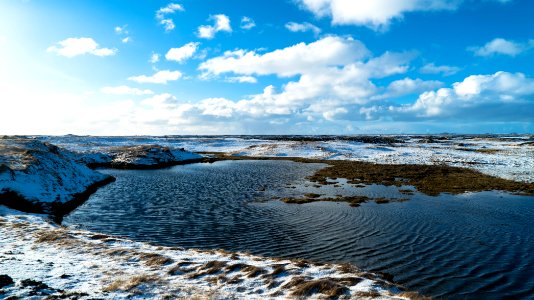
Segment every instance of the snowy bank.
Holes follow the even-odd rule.
[[[53,145],[32,139],[12,137],[5,137],[0,139],[0,203],[19,210],[30,212],[44,212],[52,214],[62,214],[76,207],[79,203],[84,200],[99,187],[113,181],[113,177],[99,173],[76,161],[76,155]]]
[[[59,227],[48,222],[40,216],[30,215],[12,215],[13,211],[0,208],[0,273],[4,286],[0,288],[0,297],[70,298],[83,299],[95,298],[116,299],[173,299],[177,298],[242,299],[280,299],[297,298],[322,299],[330,297],[371,299],[408,299],[417,295],[403,292],[401,288],[378,275],[362,272],[350,265],[318,264],[302,261],[259,257],[248,254],[217,251],[186,250],[181,248],[160,247],[112,236]]]
[[[80,161],[91,167],[104,167],[128,169],[153,169],[191,163],[200,162],[205,158],[198,154],[186,151],[185,149],[172,149],[168,147],[164,147],[159,145],[136,145],[129,146],[102,148],[95,151],[80,153],[81,158]]]
[[[161,136],[103,137],[81,136],[42,136],[37,138],[60,146],[73,151],[82,152],[98,151],[103,148],[152,144],[156,144],[172,148],[184,148],[196,152],[216,152],[239,156],[272,157],[300,157],[313,159],[362,161],[383,164],[411,164],[444,165],[473,169],[492,176],[524,182],[534,182],[534,135],[453,135],[437,135],[345,136]]]

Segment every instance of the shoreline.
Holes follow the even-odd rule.
[[[0,264],[14,283],[0,288],[0,295],[23,297],[31,295],[38,296],[93,298],[98,297],[121,299],[141,299],[155,297],[179,298],[197,296],[213,299],[241,298],[254,299],[281,299],[307,297],[314,299],[326,296],[347,299],[354,296],[362,298],[403,299],[422,298],[418,294],[406,291],[400,286],[391,282],[389,276],[360,271],[355,266],[344,264],[319,264],[302,260],[262,257],[244,253],[233,253],[222,250],[201,250],[165,247],[130,240],[119,237],[60,227],[47,222],[39,216],[27,215],[0,215],[0,248],[4,250],[0,257]]]

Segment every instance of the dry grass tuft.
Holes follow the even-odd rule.
[[[123,256],[131,254],[131,251],[127,249],[121,248],[117,248],[119,249],[112,249],[107,251],[106,254],[110,255],[111,256]]]
[[[385,204],[390,202],[391,201],[385,198],[381,197],[382,198],[376,198],[374,199],[375,203],[380,204]]]
[[[319,293],[327,296],[331,298],[335,298],[349,293],[349,289],[336,281],[329,278],[324,278],[326,279],[321,279],[309,281],[306,281],[296,285],[291,294],[292,296],[299,297],[308,297]]]
[[[396,294],[396,296],[403,297],[413,300],[431,300],[432,298],[430,297],[421,295],[416,292],[401,292],[400,294]]]
[[[355,296],[358,298],[369,298],[373,299],[374,298],[379,298],[383,296],[378,292],[374,290],[370,290],[372,291],[358,291]]]
[[[128,291],[132,291],[141,285],[150,284],[157,284],[162,280],[158,276],[150,275],[137,275],[139,276],[134,276],[130,278],[124,279],[119,279],[113,282],[109,285],[103,289],[103,292]]]
[[[279,275],[285,272],[286,272],[285,265],[277,265],[275,266],[274,266],[273,270],[270,275],[274,277]]]
[[[245,272],[247,277],[252,278],[256,277],[263,274],[267,273],[266,270],[263,269],[259,267],[250,265],[250,266],[243,268],[242,271]]]
[[[338,271],[339,271],[343,273],[357,273],[358,271],[359,270],[352,265],[348,263],[343,263],[345,264],[342,264],[337,267]]]
[[[197,272],[193,274],[190,275],[189,278],[194,279],[201,277],[201,276],[210,275],[216,274],[222,272],[225,267],[227,266],[227,262],[221,261],[210,261],[201,266],[197,268]]]
[[[62,229],[58,229],[56,230],[44,231],[39,231],[36,235],[37,240],[36,240],[38,243],[53,242],[61,241],[70,238],[70,237],[66,231]]]
[[[145,265],[151,267],[159,267],[170,264],[174,262],[171,258],[159,254],[151,253],[142,253],[138,256],[140,260],[144,261]]]

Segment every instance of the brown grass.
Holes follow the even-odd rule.
[[[421,295],[416,292],[401,292],[400,294],[396,294],[396,296],[408,298],[412,300],[431,300],[432,298],[430,297]]]
[[[170,264],[174,262],[171,258],[159,254],[151,253],[143,253],[139,254],[139,259],[144,262],[145,265],[151,267],[159,267]]]
[[[374,290],[370,290],[372,291],[358,291],[355,296],[358,298],[378,298],[383,296],[378,292]]]
[[[328,184],[327,178],[346,178],[350,184],[382,184],[388,186],[412,185],[420,192],[433,196],[443,193],[460,194],[466,192],[473,192],[498,190],[534,196],[534,183],[519,182],[490,176],[471,169],[441,165],[376,164],[358,161],[321,160],[289,157],[244,157],[219,155],[218,160],[288,160],[305,163],[322,163],[330,166],[319,170],[315,174],[309,177],[311,181],[320,184]]]
[[[46,243],[61,241],[70,238],[66,230],[58,229],[57,230],[43,231],[39,231],[36,235],[36,241],[39,243],[43,243],[48,242]]]
[[[391,201],[385,198],[381,197],[382,198],[375,198],[374,201],[378,204],[385,204],[390,202]]]
[[[277,265],[275,266],[274,266],[273,270],[270,275],[274,277],[279,275],[285,272],[286,272],[285,265]]]
[[[477,152],[487,154],[495,154],[503,151],[499,150],[500,149],[490,149],[482,148],[480,149],[476,149],[475,152]]]
[[[162,280],[158,277],[153,275],[138,275],[130,278],[124,279],[119,279],[113,282],[102,290],[105,292],[124,291],[131,291],[141,285],[148,284],[157,284]]]
[[[352,265],[348,263],[343,263],[345,264],[342,264],[337,267],[338,271],[339,271],[343,273],[357,273],[358,271],[359,270]]]
[[[348,293],[349,289],[341,284],[335,281],[328,278],[324,278],[326,279],[321,279],[309,281],[301,282],[303,283],[296,284],[291,294],[292,296],[301,298],[302,297],[308,297],[318,293],[328,296],[330,298],[336,298],[343,295]]]

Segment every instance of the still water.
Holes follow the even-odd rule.
[[[366,203],[356,209],[345,203],[319,202],[301,205],[287,204],[277,201],[267,201],[272,195],[309,189],[304,178],[325,165],[297,163],[286,161],[224,161],[211,164],[196,164],[151,171],[105,170],[101,172],[117,177],[117,181],[100,189],[83,205],[66,217],[63,224],[163,245],[207,249],[220,248],[231,251],[248,251],[254,254],[269,256],[304,258],[322,262],[349,262],[369,271],[382,271],[394,275],[394,280],[411,290],[416,290],[426,295],[451,298],[530,298],[534,293],[534,197],[518,196],[497,192],[489,192],[431,197],[417,193],[409,197],[410,201],[385,204]],[[366,187],[363,192],[377,193],[376,188]],[[396,193],[390,188],[384,187],[384,193]]]

